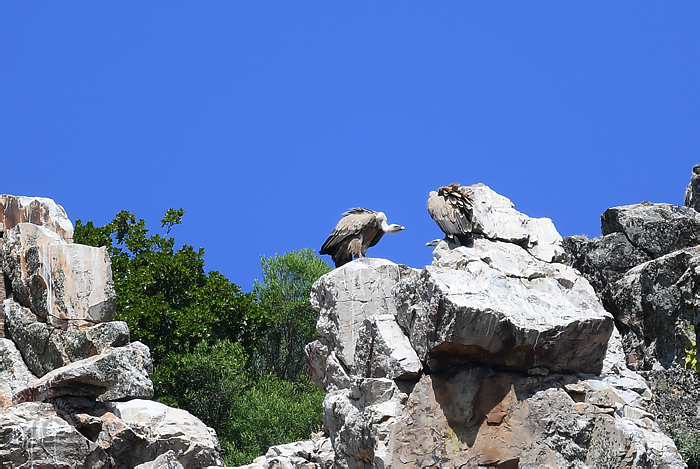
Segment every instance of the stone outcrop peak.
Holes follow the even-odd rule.
[[[0,224],[2,261],[0,299],[3,303],[0,314],[0,426],[7,437],[0,439],[0,465],[19,468],[42,467],[87,467],[94,468],[151,467],[203,467],[223,464],[215,432],[186,411],[147,400],[153,397],[152,366],[149,348],[139,342],[131,342],[127,323],[114,320],[115,298],[110,259],[105,248],[96,248],[73,243],[73,227],[64,210],[50,199],[0,195]]]
[[[673,220],[696,217],[685,208],[672,209],[668,217],[677,229],[661,244],[639,228],[639,216],[647,224],[645,207],[640,211],[611,211],[603,218],[614,234],[602,243],[608,250],[582,262],[572,262],[571,246],[584,244],[581,239],[563,241],[550,219],[534,219],[515,210],[511,201],[482,184],[462,188],[472,201],[472,239],[468,245],[457,246],[443,240],[435,245],[432,264],[418,270],[382,259],[360,258],[321,277],[312,287],[311,302],[319,314],[317,325],[320,338],[306,347],[310,378],[328,392],[323,403],[326,438],[272,448],[247,468],[298,467],[380,468],[460,467],[686,467],[671,438],[663,434],[654,414],[648,411],[653,402],[653,393],[630,359],[629,330],[601,292],[608,288],[611,300],[625,295],[643,302],[654,300],[639,294],[639,275],[651,276],[633,265],[686,248],[683,223]],[[690,264],[679,259],[675,283],[679,285]],[[621,280],[626,275],[633,276],[612,291],[608,282]],[[599,261],[602,268],[576,270]],[[649,307],[639,304],[636,314],[643,315]],[[324,445],[332,451],[310,450]]]

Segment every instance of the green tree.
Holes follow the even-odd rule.
[[[322,403],[326,393],[315,386],[305,377],[295,384],[272,375],[268,375],[256,381],[240,399],[236,400],[231,412],[231,416],[222,432],[221,446],[228,464],[237,465],[249,464],[256,457],[266,453],[270,446],[296,441],[309,439],[312,432],[319,432],[322,424]]]
[[[253,290],[271,323],[262,341],[262,346],[256,357],[256,365],[262,375],[272,373],[282,379],[293,382],[297,381],[308,372],[303,347],[317,337],[316,327],[317,313],[312,309],[309,298],[312,284],[322,275],[331,270],[330,266],[322,260],[310,249],[302,249],[284,254],[261,258],[261,265],[263,272],[263,280],[255,280]]]
[[[111,257],[114,283],[117,296],[116,318],[127,322],[133,337],[149,346],[156,368],[168,355],[190,353],[202,339],[212,343],[224,339],[239,342],[250,351],[262,335],[268,323],[253,294],[241,292],[240,288],[217,271],[204,272],[204,249],[194,250],[192,246],[185,245],[175,250],[175,239],[168,235],[173,226],[181,223],[185,210],[169,209],[162,220],[162,226],[167,228],[165,235],[149,235],[144,220],[138,220],[128,211],[119,212],[113,221],[99,228],[91,222],[76,221],[75,242],[96,246],[106,246]]]

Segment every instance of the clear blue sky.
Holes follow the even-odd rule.
[[[696,2],[251,2],[217,1],[195,2],[15,2],[0,4],[0,147],[2,154],[2,193],[51,197],[66,208],[70,218],[105,224],[124,208],[145,219],[154,232],[161,232],[159,221],[167,207],[186,209],[184,224],[173,231],[178,242],[205,248],[206,268],[220,271],[248,291],[260,274],[259,257],[306,247],[318,250],[346,208],[361,206],[386,212],[390,221],[407,226],[405,232],[384,238],[369,254],[420,268],[432,260],[425,243],[442,235],[426,211],[427,192],[447,183],[485,183],[514,202],[517,209],[534,217],[551,217],[561,234],[599,236],[599,216],[607,207],[648,201],[680,204],[694,164],[700,162],[700,5]]]

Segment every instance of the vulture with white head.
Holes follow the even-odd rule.
[[[458,245],[467,245],[470,240],[472,229],[472,200],[464,189],[458,183],[454,183],[447,186],[440,187],[437,191],[430,191],[429,198],[427,204],[428,210],[431,216],[445,234],[445,239],[453,242]],[[426,244],[430,246],[435,246],[439,240],[437,240]]]
[[[406,227],[395,224],[388,225],[386,215],[382,212],[378,212],[363,208],[353,208],[345,213],[320,250],[320,254],[331,255],[336,267],[340,267],[356,258],[364,257],[368,248],[376,245],[385,233],[392,234],[403,231]]]

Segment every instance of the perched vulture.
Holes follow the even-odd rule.
[[[470,239],[470,234],[472,230],[472,202],[469,196],[458,183],[454,183],[448,186],[440,187],[437,192],[431,190],[427,205],[430,215],[445,234],[447,239],[452,241],[459,245],[467,245]],[[428,243],[428,245],[434,246],[438,240]]]
[[[403,231],[406,227],[395,224],[388,225],[386,215],[382,212],[377,212],[363,208],[354,208],[344,213],[334,230],[322,246],[320,253],[331,255],[336,267],[340,267],[356,258],[364,257],[368,248],[376,245],[385,233],[392,234]]]

